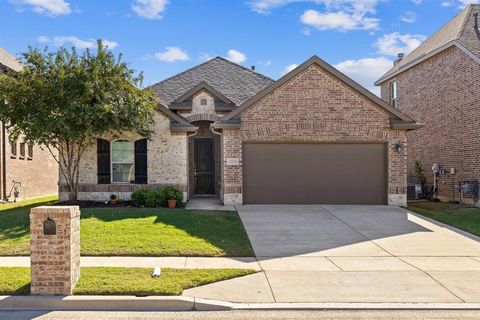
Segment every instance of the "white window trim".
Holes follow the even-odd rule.
[[[129,139],[121,138],[120,138],[110,142],[110,172],[111,184],[134,184],[131,182],[114,182],[113,179],[113,163],[114,165],[113,158],[113,144],[118,141],[125,141],[132,142],[134,145],[135,147],[135,142]],[[135,150],[134,148],[134,153],[133,162],[131,162],[133,164],[134,176],[135,179]],[[116,163],[123,163],[130,164],[130,162],[115,162]]]
[[[393,80],[389,82],[390,100],[390,105],[395,108],[399,107],[398,106],[398,84],[395,78]],[[395,86],[395,92],[393,89]],[[395,94],[395,99],[394,96],[394,92]]]

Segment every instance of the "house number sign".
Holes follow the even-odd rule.
[[[230,166],[239,165],[239,159],[237,158],[227,158],[226,161],[226,165]]]

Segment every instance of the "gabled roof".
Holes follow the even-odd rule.
[[[185,71],[151,86],[154,91],[159,95],[160,103],[167,107],[173,102],[203,82],[206,82],[212,88],[223,95],[237,105],[241,104],[275,81],[249,69],[220,57],[217,57]]]
[[[22,69],[22,65],[20,63],[14,56],[4,49],[0,47],[0,65],[5,67],[13,71],[19,71]]]
[[[398,110],[392,107],[386,102],[345,75],[317,56],[313,56],[302,64],[251,98],[216,122],[219,125],[226,125],[230,121],[238,119],[240,116],[241,112],[269,94],[302,72],[315,63],[349,86],[385,110],[389,114],[391,115],[392,123],[392,127],[398,126],[400,124],[404,125],[407,124],[411,126],[418,126],[415,121]]]
[[[192,99],[194,95],[201,91],[207,91],[212,95],[218,100],[215,104],[215,109],[220,109],[228,111],[234,109],[235,105],[232,101],[221,93],[216,90],[203,80],[202,82],[178,98],[170,104],[169,108],[172,110],[177,110],[192,109]]]
[[[461,12],[414,50],[404,58],[378,80],[374,84],[379,85],[387,80],[432,56],[454,45],[469,53],[474,57],[480,60],[480,40],[474,29],[474,13],[480,12],[480,5],[469,5]]]

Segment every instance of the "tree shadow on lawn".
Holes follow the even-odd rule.
[[[0,204],[0,241],[3,239],[16,239],[21,238],[29,234],[30,230],[30,222],[29,217],[30,209],[40,206],[47,205],[51,205],[57,201],[55,200],[50,200],[48,201],[40,202],[29,205],[15,207],[13,208],[3,210]]]
[[[81,213],[81,219],[88,219],[92,218],[107,222],[112,222],[124,220],[154,218],[153,224],[162,224],[165,226],[174,228],[185,233],[190,237],[201,239],[224,252],[225,256],[253,256],[254,254],[246,232],[240,219],[236,212],[228,211],[214,211],[175,209],[122,207],[120,208],[93,208],[83,209]],[[142,233],[141,224],[135,225],[133,220],[131,227],[133,232],[137,232]],[[138,226],[138,230],[134,229]]]

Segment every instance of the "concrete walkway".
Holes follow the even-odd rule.
[[[416,215],[400,208],[387,206],[322,206],[318,205],[290,206],[278,206],[272,205],[256,206],[246,205],[237,208],[264,274],[256,274],[186,290],[184,296],[249,303],[342,303],[476,303],[480,302],[480,238]]]
[[[235,207],[233,206],[224,206],[218,198],[193,198],[188,201],[186,205],[186,209],[199,210],[206,210],[227,211],[235,211]]]
[[[138,267],[151,268],[159,266],[163,268],[196,269],[218,269],[227,268],[244,269],[261,270],[260,266],[255,258],[243,257],[234,258],[218,257],[129,257],[91,257],[81,256],[81,267]],[[30,257],[0,257],[0,267],[30,267]]]

